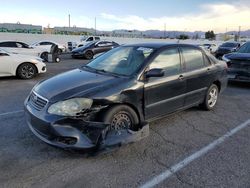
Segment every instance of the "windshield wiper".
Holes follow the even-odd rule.
[[[108,74],[112,75],[116,77],[120,77],[121,75],[116,73],[110,72],[103,69],[96,69],[92,67],[86,65],[81,68],[86,68],[95,72],[99,72]]]

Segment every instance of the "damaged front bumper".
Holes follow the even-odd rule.
[[[41,114],[35,112],[26,104],[25,113],[26,119],[30,129],[35,135],[43,141],[51,145],[62,148],[67,149],[80,149],[89,150],[96,149],[100,150],[109,147],[119,146],[133,142],[141,140],[149,135],[149,125],[146,123],[140,125],[138,131],[133,131],[128,129],[116,130],[111,130],[109,124],[105,124],[102,122],[89,122],[82,119],[68,118],[64,117],[52,116],[41,116]]]

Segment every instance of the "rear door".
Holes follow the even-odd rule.
[[[164,76],[159,78],[148,78],[145,82],[144,87],[145,109],[145,117],[147,120],[162,116],[177,110],[183,107],[186,88],[186,81],[182,79],[182,71],[181,60],[179,51],[178,47],[172,47],[164,50],[157,55],[151,63],[148,68],[148,70],[155,68],[160,68],[164,70]]]
[[[210,85],[212,84],[214,79],[215,79],[216,69],[207,57],[204,52],[197,48],[188,46],[183,46],[185,47],[181,47],[181,51],[184,63],[184,68],[185,72],[183,76],[187,83],[185,102],[184,104],[187,108],[187,106],[191,106],[197,103],[201,103],[204,99],[207,90]]]

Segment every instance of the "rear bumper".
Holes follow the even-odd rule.
[[[238,69],[230,68],[228,71],[228,80],[230,81],[245,82],[250,82],[250,71],[243,69]]]

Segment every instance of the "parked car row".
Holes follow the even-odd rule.
[[[35,71],[31,70],[35,68],[33,61],[35,59],[41,62],[41,58],[46,61],[48,60],[48,54],[55,45],[58,47],[58,52],[61,53],[66,51],[66,46],[50,41],[40,41],[29,45],[25,43],[17,41],[2,41],[0,44],[0,48],[2,51],[1,59],[7,59],[8,62],[15,58],[19,61],[13,61],[13,69],[8,68],[8,71],[5,70],[6,66],[0,73],[0,76],[9,75],[17,75],[22,78],[31,78],[37,73],[42,73],[46,71],[46,67],[45,70],[40,70],[41,67],[37,67]],[[249,74],[250,48],[250,43],[248,42],[240,47],[240,43],[236,42],[225,42],[217,48],[217,45],[211,43],[198,45],[202,49],[215,55],[216,58],[226,61],[229,68],[229,74],[228,76],[230,80],[249,81],[250,73]],[[104,53],[110,50],[119,46],[116,42],[111,41],[101,40],[93,36],[88,37],[82,40],[85,41],[84,46],[81,46],[71,51],[71,56],[74,58],[80,58],[93,59],[96,55]],[[26,57],[26,62],[31,64],[29,68],[33,74],[25,76],[20,76],[20,71],[13,72],[16,63],[19,65],[17,62],[22,63]],[[16,71],[18,68],[16,66]]]

